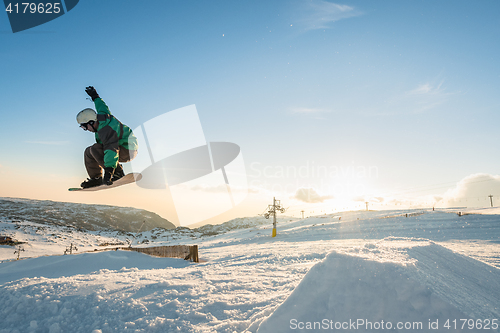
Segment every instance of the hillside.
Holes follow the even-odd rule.
[[[154,213],[145,210],[126,207],[121,207],[101,205],[91,205],[85,204],[10,198],[0,198],[0,220],[9,221],[28,221],[41,224],[61,226],[70,226],[78,229],[82,229],[91,231],[100,230],[109,230],[131,232],[147,231],[156,228],[171,229],[176,228],[174,224]]]

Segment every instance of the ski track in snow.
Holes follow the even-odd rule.
[[[289,324],[292,315],[307,321],[326,318],[339,319],[365,317],[396,319],[400,318],[421,319],[434,314],[443,319],[447,316],[464,316],[477,319],[500,318],[500,217],[492,215],[468,215],[460,217],[451,213],[433,212],[406,218],[403,211],[383,212],[351,212],[303,219],[281,219],[278,224],[278,238],[271,238],[270,222],[259,218],[240,219],[227,227],[229,231],[213,236],[202,236],[186,230],[143,232],[134,238],[129,234],[113,232],[87,232],[31,223],[3,221],[0,225],[0,233],[27,243],[21,257],[35,257],[14,262],[14,247],[0,246],[0,311],[1,317],[0,332],[258,332],[284,332],[308,330],[291,330]],[[155,258],[139,253],[126,251],[82,252],[105,248],[105,243],[139,246],[199,244],[200,258],[207,261],[196,264],[177,259]],[[78,255],[60,256],[71,243],[78,246]],[[367,291],[380,290],[373,294],[367,299]]]

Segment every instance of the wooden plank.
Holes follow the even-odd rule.
[[[147,254],[152,256],[174,258],[179,258],[195,262],[199,262],[198,251],[198,245],[189,246],[187,245],[176,245],[172,246],[163,246],[143,248],[133,248],[129,247],[120,249],[134,251]]]
[[[191,261],[195,262],[199,262],[198,253],[198,245],[192,245],[194,246],[190,246],[190,249]]]

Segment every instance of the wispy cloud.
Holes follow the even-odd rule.
[[[23,141],[26,143],[33,144],[50,145],[66,145],[70,143],[69,141]]]
[[[312,188],[298,188],[293,198],[303,202],[310,203],[320,203],[325,201],[326,200],[333,199],[333,196],[323,196],[319,194]]]
[[[434,88],[430,83],[426,83],[420,85],[416,88],[408,92],[407,94],[412,95],[424,95],[428,94],[437,93],[442,83],[436,88]]]
[[[407,92],[406,93],[407,96],[442,96],[446,94],[446,92],[444,88],[443,89],[444,80],[439,81],[441,82],[435,83],[431,82],[427,82],[422,84],[420,84],[415,88]]]
[[[422,112],[436,107],[445,103],[448,99],[451,93],[446,92],[444,88],[443,89],[444,79],[438,83],[427,82],[419,85],[415,88],[405,93],[401,98],[402,102],[411,103],[416,107],[412,110],[415,112]]]
[[[306,2],[301,10],[300,10],[302,17],[298,22],[303,25],[306,31],[307,30],[326,29],[331,28],[331,24],[342,19],[344,19],[362,15],[362,13],[353,7],[346,5],[338,4],[322,0],[314,0]]]
[[[413,88],[402,92],[388,99],[369,113],[374,114],[387,116],[399,114],[415,114],[427,112],[440,106],[447,103],[452,95],[457,93],[447,91],[445,87],[444,80],[430,80],[428,81],[417,85]]]

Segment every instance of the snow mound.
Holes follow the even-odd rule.
[[[427,332],[446,331],[459,332],[463,323],[460,319],[473,319],[475,326],[478,319],[483,323],[489,320],[489,332],[498,332],[492,322],[496,318],[496,323],[500,317],[500,271],[480,262],[458,254],[428,241],[392,238],[378,243],[366,244],[361,248],[348,254],[333,252],[311,269],[293,292],[273,314],[261,323],[258,333],[274,332],[338,330],[349,331],[390,331],[394,332],[411,331]],[[374,253],[382,254],[390,252],[387,245],[400,255],[392,255],[393,261],[386,254],[374,260]],[[471,329],[466,324],[467,332],[482,332],[477,325]],[[446,324],[452,326],[448,330]]]
[[[141,331],[154,331],[158,325],[164,325],[168,318],[152,316],[139,299],[171,288],[171,282],[161,276],[168,272],[181,268],[186,268],[193,264],[181,259],[157,258],[134,252],[124,251],[105,252],[53,257],[43,257],[1,264],[0,277],[1,290],[0,295],[1,312],[3,317],[0,332],[80,332]],[[174,293],[179,294],[183,287],[174,287]],[[115,299],[108,300],[107,294],[114,294]],[[174,297],[166,303],[176,302]],[[142,275],[141,270],[147,271]]]
[[[85,274],[90,274],[103,270],[116,270],[132,268],[137,269],[154,269],[175,268],[188,267],[189,261],[170,258],[160,258],[151,256],[137,252],[129,251],[107,251],[102,252],[57,256],[47,256],[3,263],[0,272],[0,285],[10,281],[14,281],[19,279],[40,277],[49,278],[57,278]]]

